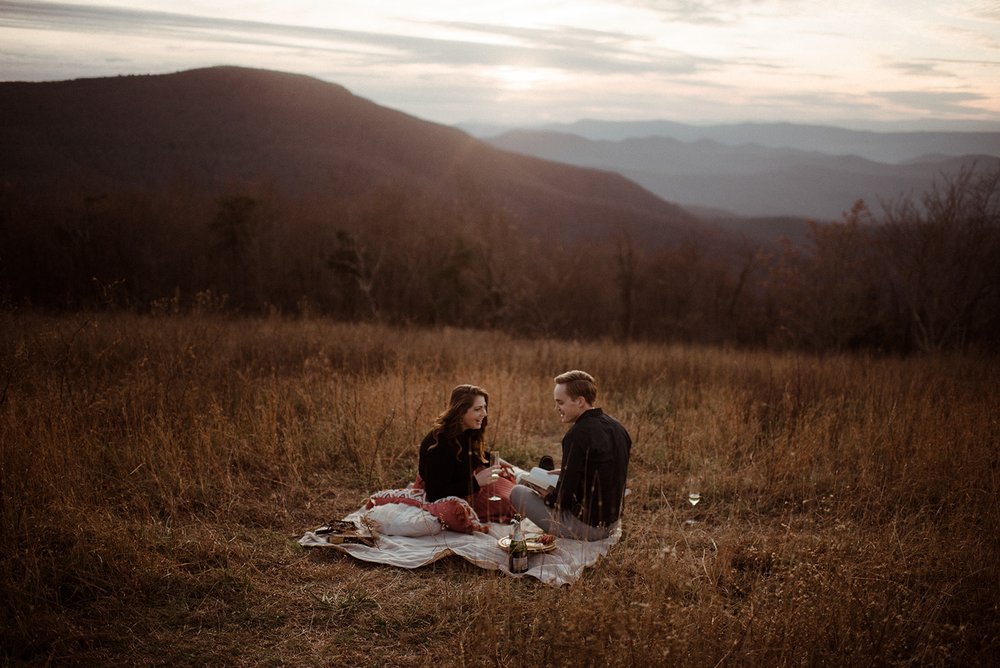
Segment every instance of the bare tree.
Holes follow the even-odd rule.
[[[989,312],[997,307],[997,268],[1000,263],[1000,162],[995,168],[980,172],[973,167],[965,168],[924,194],[919,205],[909,198],[883,206],[885,213],[880,238],[881,255],[893,290],[906,311],[915,346],[925,351],[964,346],[976,331],[978,321],[984,317],[984,307],[990,302]]]
[[[778,306],[778,322],[774,325],[779,338],[809,348],[842,350],[871,343],[880,324],[877,280],[873,272],[877,261],[872,252],[871,239],[873,227],[868,207],[859,199],[840,223],[824,224],[812,223],[809,235],[810,245],[804,249],[787,246],[779,261],[770,272],[770,290]]]

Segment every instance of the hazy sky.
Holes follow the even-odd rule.
[[[1000,0],[641,0],[505,1],[374,0],[190,1],[0,2],[0,80],[48,80],[141,73],[163,73],[217,64],[233,64],[307,74],[339,84],[378,103],[438,122],[531,123],[596,118],[612,120],[663,119],[697,123],[755,120],[865,124],[870,121],[909,121],[928,118],[1000,121]]]

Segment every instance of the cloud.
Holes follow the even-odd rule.
[[[0,27],[24,28],[37,30],[130,35],[155,35],[161,37],[204,42],[332,51],[350,51],[372,63],[428,61],[451,63],[466,63],[470,53],[477,52],[484,61],[498,60],[500,56],[490,56],[490,46],[451,40],[441,40],[384,33],[344,30],[333,28],[278,24],[255,21],[136,9],[127,9],[101,5],[78,5],[55,3],[26,3],[0,2]]]
[[[976,19],[985,21],[1000,22],[1000,8],[994,0],[976,0],[975,2],[971,2],[968,7],[968,11],[969,15]]]
[[[953,58],[938,58],[934,59],[929,59],[934,62],[954,64],[971,65],[993,67],[1000,67],[1000,60],[965,59]]]
[[[24,28],[37,30],[116,34],[153,35],[174,39],[268,47],[343,52],[348,51],[363,64],[432,64],[450,66],[484,65],[488,66],[515,65],[602,74],[623,73],[689,74],[722,66],[718,61],[653,47],[628,34],[566,27],[543,29],[520,28],[470,23],[441,23],[437,25],[467,32],[508,38],[508,43],[500,44],[469,40],[432,38],[383,32],[367,32],[308,26],[275,24],[255,21],[96,5],[0,2],[0,27]]]
[[[986,96],[976,93],[960,91],[872,91],[872,95],[877,98],[908,107],[918,111],[939,115],[966,114],[979,110],[966,104],[990,99]]]
[[[951,72],[943,70],[940,66],[942,61],[926,60],[918,61],[901,61],[890,63],[890,67],[899,71],[908,76],[957,78],[957,75]]]
[[[738,0],[731,0],[720,2],[711,2],[703,0],[673,0],[666,2],[658,2],[654,0],[633,0],[622,3],[627,5],[649,11],[659,16],[667,22],[677,22],[704,25],[723,25],[735,22],[737,18],[732,11],[742,3]]]
[[[0,2],[0,26],[5,27],[52,31],[170,36],[205,41],[238,41],[256,45],[272,45],[285,43],[284,37],[308,37],[349,42],[365,42],[366,35],[344,30],[290,27],[251,21],[216,18],[149,10],[127,9],[101,5],[84,5],[38,2],[32,3]]]
[[[992,51],[1000,50],[1000,41],[997,30],[983,27],[979,29],[973,29],[951,25],[939,25],[934,27],[935,31],[942,34],[945,40],[952,43],[977,45],[985,49]]]
[[[684,23],[707,26],[728,26],[741,23],[751,16],[763,15],[772,16],[788,16],[801,13],[804,3],[800,0],[626,0],[623,4],[648,11],[657,15],[664,21],[672,23]]]
[[[716,59],[694,56],[681,52],[658,47],[635,35],[617,32],[569,27],[529,28],[472,23],[442,22],[438,26],[486,35],[513,38],[518,45],[493,47],[503,54],[502,60],[506,63],[518,63],[525,66],[546,67],[602,74],[620,73],[689,74],[723,67],[724,63]]]

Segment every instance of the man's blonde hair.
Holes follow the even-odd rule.
[[[556,376],[554,380],[556,384],[561,384],[565,385],[567,394],[572,398],[583,397],[588,404],[592,405],[595,403],[597,395],[597,387],[596,382],[592,376],[588,373],[580,370],[571,370]]]

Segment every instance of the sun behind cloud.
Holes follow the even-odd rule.
[[[565,74],[557,70],[549,68],[524,67],[518,66],[500,66],[487,68],[483,72],[485,76],[495,81],[500,88],[511,91],[529,91],[545,85],[558,83],[566,78]]]

